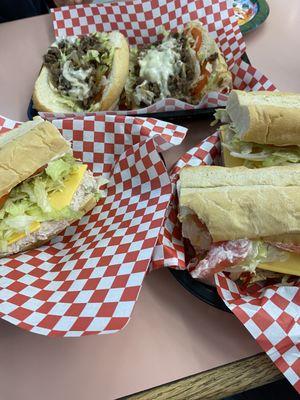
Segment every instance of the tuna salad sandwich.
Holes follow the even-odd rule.
[[[129,75],[121,101],[121,106],[130,109],[145,107],[165,98],[175,98],[196,105],[208,91],[226,92],[232,88],[232,78],[224,58],[216,43],[199,21],[188,23],[183,31],[166,33],[162,41],[140,47],[131,47],[130,52]]]
[[[116,107],[128,74],[129,54],[128,43],[123,35],[116,31],[109,33],[95,33],[79,37],[70,37],[59,39],[50,47],[44,57],[44,63],[34,88],[33,103],[36,110],[47,112],[70,112],[110,110]]]
[[[217,166],[186,167],[182,169],[178,185],[179,197],[179,219],[182,223],[182,235],[189,240],[195,251],[195,256],[190,271],[192,276],[197,279],[204,279],[220,271],[230,272],[232,278],[244,283],[270,278],[283,279],[285,275],[291,275],[300,276],[300,165],[291,165],[287,166],[276,166],[257,169],[251,169],[244,167],[235,167],[229,168]]]
[[[108,182],[101,177],[95,178],[86,165],[74,158],[69,142],[65,140],[55,126],[38,117],[34,120],[27,122],[0,137],[0,233],[0,257],[20,252],[37,246],[48,241],[95,206],[99,198],[105,195],[98,187]]]

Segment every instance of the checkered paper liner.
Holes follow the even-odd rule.
[[[257,290],[248,295],[241,292],[235,283],[222,273],[218,273],[214,277],[219,294],[225,303],[245,326],[258,343],[298,392],[300,391],[300,280],[290,285],[274,285],[266,287],[257,286]],[[180,170],[187,165],[193,166],[219,164],[220,144],[218,133],[217,132],[183,155],[173,168],[171,175],[171,181],[173,188],[173,194],[167,212],[165,221],[162,228],[153,254],[151,268],[155,270],[164,266],[179,269],[186,269],[184,246],[181,234],[181,228],[177,218],[177,210],[178,200],[175,187]]]
[[[50,336],[77,336],[118,332],[127,324],[138,296],[146,272],[161,228],[172,191],[170,180],[158,151],[165,150],[182,141],[187,129],[156,120],[119,116],[99,116],[53,121],[66,139],[71,140],[75,156],[83,160],[96,175],[100,174],[109,179],[106,199],[101,199],[93,210],[56,237],[47,245],[9,257],[0,259],[0,316],[7,321],[32,332]],[[0,117],[1,135],[18,125],[16,122]]]
[[[56,38],[60,37],[85,34],[100,31],[120,30],[128,39],[130,44],[144,44],[155,41],[160,37],[159,32],[163,26],[167,30],[175,30],[184,26],[187,22],[200,19],[211,35],[215,39],[221,50],[232,73],[235,89],[252,90],[272,90],[272,84],[265,76],[245,62],[241,62],[241,57],[245,50],[245,44],[236,19],[231,1],[220,0],[136,0],[132,1],[87,6],[83,5],[64,7],[52,10],[54,31]],[[99,115],[107,113],[111,114],[128,115],[151,114],[151,113],[221,107],[226,105],[227,95],[215,92],[209,92],[198,105],[193,105],[171,98],[161,100],[150,106],[136,110],[110,111],[87,113],[39,113],[42,117],[49,120],[82,115]]]

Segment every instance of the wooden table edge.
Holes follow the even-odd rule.
[[[263,353],[262,353],[203,372],[187,377],[128,396],[121,398],[124,400],[183,400],[187,399],[192,400],[217,400],[273,382],[284,377],[271,361],[267,355]]]

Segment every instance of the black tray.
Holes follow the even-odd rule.
[[[187,271],[177,270],[169,268],[169,270],[176,280],[188,291],[193,295],[199,299],[212,306],[226,312],[231,312],[218,294],[216,288],[193,279]]]
[[[141,117],[149,117],[172,122],[179,122],[183,119],[185,121],[191,119],[191,120],[197,118],[197,117],[202,119],[211,118],[215,112],[216,108],[203,108],[205,109],[185,110],[170,111],[164,112],[160,112],[148,114],[136,114],[136,116]],[[32,100],[31,98],[27,111],[27,115],[29,120],[38,115],[38,112],[34,109]]]
[[[182,125],[182,121],[187,122],[185,121],[196,119],[207,119],[212,117],[216,110],[216,108],[204,108],[205,109],[182,110],[152,113],[150,114],[139,114],[136,116],[143,117],[147,117],[156,118],[164,121],[177,123]],[[38,111],[34,109],[32,99],[31,99],[28,106],[27,113],[28,119],[31,120],[38,115]],[[242,60],[250,64],[250,60],[245,52],[242,56]],[[222,107],[217,107],[218,108]]]

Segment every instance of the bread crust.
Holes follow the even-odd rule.
[[[120,47],[115,49],[114,58],[111,72],[109,78],[109,84],[106,88],[103,94],[101,102],[99,104],[99,110],[101,111],[110,110],[115,108],[118,102],[120,96],[123,90],[128,76],[129,68],[129,50],[128,43],[124,36],[120,34],[119,41],[120,39]]]
[[[126,38],[119,32],[115,33],[114,37],[111,41],[113,43],[117,42],[115,48],[111,71],[107,79],[108,82],[105,88],[101,88],[98,96],[100,99],[93,106],[94,111],[103,111],[113,109],[116,105],[123,89],[128,75],[129,67],[129,48]],[[33,96],[33,103],[36,110],[45,112],[62,113],[67,113],[77,111],[89,111],[87,110],[79,110],[75,103],[73,107],[66,104],[62,100],[62,96],[57,91],[53,90],[49,84],[50,76],[48,69],[44,66],[43,66],[34,87]],[[68,101],[72,103],[71,99]]]
[[[262,144],[271,144],[277,146],[300,145],[300,94],[284,92],[271,92],[266,91],[250,92],[245,92],[237,90],[231,93],[232,98],[237,97],[238,105],[244,113],[248,112],[249,125],[240,138],[247,142],[252,142]],[[228,104],[230,107],[230,98]]]
[[[32,175],[40,168],[44,166],[52,159],[57,156],[62,155],[70,151],[70,145],[62,136],[56,127],[48,121],[43,121],[36,125],[26,132],[26,123],[8,133],[12,139],[2,147],[0,142],[0,197],[8,193],[17,185]],[[15,139],[18,134],[22,129],[25,133]],[[30,123],[28,126],[31,127]]]
[[[189,187],[183,181],[188,177],[181,173],[179,203],[182,212],[182,207],[186,207],[197,215],[200,220],[207,226],[214,242],[241,239],[245,238],[252,239],[262,239],[267,238],[272,240],[292,236],[285,236],[293,234],[298,239],[300,232],[300,166],[295,167],[275,167],[253,170],[242,167],[231,168],[219,167],[197,167],[194,175],[187,171],[192,186],[196,186],[195,180],[196,172],[198,182],[202,182],[201,187]],[[293,169],[296,169],[296,174],[292,173]],[[206,171],[210,170],[209,177]]]

